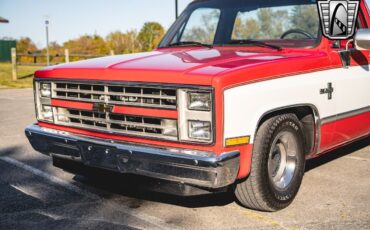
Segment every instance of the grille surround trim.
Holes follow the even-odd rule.
[[[115,86],[119,86],[123,84],[131,86],[138,86],[166,88],[176,89],[178,91],[182,89],[185,90],[189,90],[204,91],[211,92],[212,96],[212,100],[215,101],[215,88],[211,86],[207,85],[195,85],[175,83],[144,82],[125,81],[119,80],[109,80],[85,79],[78,79],[58,77],[52,78],[47,78],[35,76],[33,80],[35,87],[38,83],[43,82],[49,83],[56,82],[54,83],[64,82],[86,84],[109,84]],[[213,131],[213,137],[212,142],[201,142],[190,140],[170,140],[158,137],[152,137],[140,136],[125,134],[123,135],[118,133],[103,131],[105,130],[97,130],[85,128],[75,127],[70,127],[72,128],[84,130],[92,132],[96,132],[116,135],[121,136],[126,136],[132,138],[140,138],[150,140],[164,141],[176,143],[180,143],[201,146],[214,146],[216,142],[216,119],[215,108],[216,103],[212,103],[213,119],[212,125]],[[70,126],[59,124],[59,125],[53,122],[38,120],[42,123],[56,125],[67,128]],[[79,102],[84,103],[84,101],[78,100],[64,100],[66,101],[75,102]],[[35,103],[36,104],[37,93],[34,86]],[[136,107],[138,106],[124,105],[130,107]],[[165,108],[162,108],[162,110],[166,110],[173,111]],[[177,130],[180,132],[181,127]],[[153,109],[157,109],[154,106]]]

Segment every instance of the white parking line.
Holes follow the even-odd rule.
[[[61,186],[69,190],[81,195],[86,196],[93,199],[99,199],[99,197],[86,191],[81,190],[80,188],[64,180],[46,173],[42,171],[31,166],[25,164],[19,161],[9,157],[4,156],[0,156],[0,160],[4,161],[8,163],[23,169],[33,174],[41,177],[45,179]]]
[[[53,183],[61,186],[67,189],[83,196],[87,196],[87,197],[95,200],[95,201],[104,199],[96,195],[85,190],[83,190],[69,182],[49,174],[12,158],[4,156],[0,156],[0,160],[6,162],[15,166],[23,169],[33,174],[43,178]],[[180,228],[161,219],[154,216],[148,215],[142,212],[134,210],[128,210],[120,209],[120,211],[144,221],[152,225],[157,227],[159,229],[166,229],[171,230]],[[104,200],[107,202],[113,207],[117,204],[108,200]],[[26,192],[23,190],[22,188],[22,192]],[[126,206],[128,209],[130,207]]]
[[[43,201],[44,201],[44,199],[41,194],[40,194],[37,192],[32,190],[32,189],[25,187],[21,185],[10,184],[10,188],[11,187],[17,190],[22,193],[37,199]]]

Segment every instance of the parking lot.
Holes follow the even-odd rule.
[[[0,96],[0,221],[0,229],[28,228],[47,229],[94,228],[105,229],[370,229],[370,138],[362,140],[322,157],[308,162],[306,172],[301,189],[294,203],[286,209],[275,213],[258,212],[242,208],[234,201],[231,193],[185,198],[158,193],[143,189],[138,185],[141,178],[134,178],[92,169],[90,175],[75,175],[52,166],[51,159],[36,152],[32,149],[23,133],[25,126],[35,121],[32,89],[16,90],[0,89]]]

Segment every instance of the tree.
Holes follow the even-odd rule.
[[[263,39],[275,39],[280,38],[280,37],[284,32],[288,26],[289,22],[289,15],[287,10],[280,10],[274,11],[273,9],[269,8],[261,8],[257,13],[257,15],[259,23],[260,30],[261,32],[258,38]]]
[[[65,60],[62,56],[64,53],[64,48],[56,42],[54,41],[49,43],[49,52],[51,56],[51,57],[50,61],[54,63],[60,63],[65,61]],[[43,53],[46,53],[46,49],[47,48],[43,49]],[[46,58],[45,61],[46,63]]]
[[[59,54],[60,55],[64,53],[64,51],[63,47],[56,42],[54,41],[55,42],[50,42],[49,45],[49,51],[51,55],[55,55]]]
[[[16,46],[17,53],[27,54],[28,53],[32,53],[38,50],[37,49],[37,48],[33,41],[28,37],[22,37],[17,41]],[[18,61],[20,62],[29,63],[33,62],[34,60],[34,58],[25,56],[21,56]]]
[[[260,33],[259,25],[257,21],[254,19],[247,19],[244,23],[240,17],[237,17],[235,23],[233,32],[232,37],[233,41],[234,40],[253,39],[258,38]]]
[[[114,50],[115,54],[123,54],[132,53],[140,51],[141,47],[141,45],[137,39],[138,35],[137,31],[136,30],[132,30],[130,31],[125,32],[127,33],[123,33],[119,31],[113,32],[107,35],[106,40],[108,47],[112,50]]]
[[[319,17],[318,15],[316,6],[295,6],[292,12],[291,22],[294,28],[298,28],[305,31],[310,33],[311,35],[316,36],[318,32],[319,26],[318,28],[319,22]]]
[[[37,48],[33,41],[28,37],[23,37],[17,41],[16,48],[18,53],[24,53],[33,52],[37,50]]]
[[[146,22],[140,31],[138,35],[138,39],[142,46],[142,50],[145,51],[150,51],[156,48],[164,35],[165,31],[162,25],[156,22]]]
[[[233,33],[232,38],[237,40],[250,39],[278,39],[289,27],[289,12],[286,10],[275,10],[271,8],[260,8],[256,13],[256,17],[248,16],[251,14],[250,12],[240,13],[236,19]]]
[[[109,54],[109,50],[107,45],[104,39],[101,37],[97,35],[89,36],[91,35],[84,35],[76,39],[65,42],[63,46],[68,49],[69,49],[70,53],[77,54],[90,54],[101,55],[105,55]]]
[[[184,31],[182,36],[181,41],[195,41],[200,42],[206,44],[213,44],[216,31],[220,15],[220,11],[215,9],[208,9],[206,10],[199,10],[194,13],[190,18]],[[198,19],[200,16],[201,20]]]

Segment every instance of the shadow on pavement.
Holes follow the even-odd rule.
[[[216,206],[224,206],[234,202],[235,200],[232,189],[228,189],[228,191],[219,193],[184,197],[165,193],[166,189],[170,189],[179,185],[178,183],[169,183],[164,181],[151,179],[143,176],[125,175],[100,169],[88,167],[81,164],[65,160],[59,160],[63,166],[58,165],[66,171],[76,174],[74,180],[82,184],[98,190],[99,195],[109,198],[117,194],[136,199],[128,204],[132,208],[138,208],[144,205],[145,201],[152,201],[193,208]],[[308,161],[306,165],[306,172],[314,169],[320,166],[364,148],[370,145],[370,137],[368,137],[314,159]],[[14,147],[0,150],[0,156],[11,156],[21,150],[21,147]],[[41,161],[38,165],[51,163],[48,161]],[[177,194],[173,190],[171,194]]]
[[[306,162],[306,171],[307,172],[321,166],[322,165],[342,157],[350,154],[357,151],[370,145],[370,137],[368,137],[352,143],[343,147],[327,153],[317,158],[312,159]]]
[[[137,199],[136,201],[129,204],[130,208],[138,208],[146,201],[152,201],[170,204],[192,208],[216,206],[223,206],[234,202],[233,192],[229,191],[212,194],[193,196],[179,196],[166,193],[164,191],[172,193],[175,191],[170,189],[177,186],[178,186],[178,183],[168,182],[160,180],[148,178],[143,176],[121,174],[101,169],[93,168],[82,165],[78,163],[62,160],[57,165],[63,164],[62,168],[67,171],[78,175],[73,178],[78,182],[98,189],[102,192],[101,196],[108,198],[113,194],[117,194]],[[162,190],[164,192],[158,192],[158,190]]]
[[[222,206],[227,205],[235,201],[233,192],[229,189],[228,191],[220,193],[197,196],[189,196],[187,197],[172,195],[165,193],[158,192],[157,187],[154,192],[150,186],[162,186],[165,182],[151,179],[146,177],[131,175],[124,175],[104,170],[87,167],[77,163],[65,161],[68,166],[64,168],[67,171],[77,174],[74,179],[79,182],[92,187],[97,188],[103,191],[115,194],[119,194],[125,196],[138,199],[138,201],[133,203],[130,207],[135,208],[140,206],[144,201],[152,201],[170,204],[192,208],[216,206]],[[307,162],[306,171],[309,171],[329,162],[352,153],[370,145],[370,138],[365,138],[367,139],[360,140],[342,148],[328,153],[327,154]],[[168,185],[176,186],[176,182]],[[103,195],[101,196],[110,196],[109,194]]]

